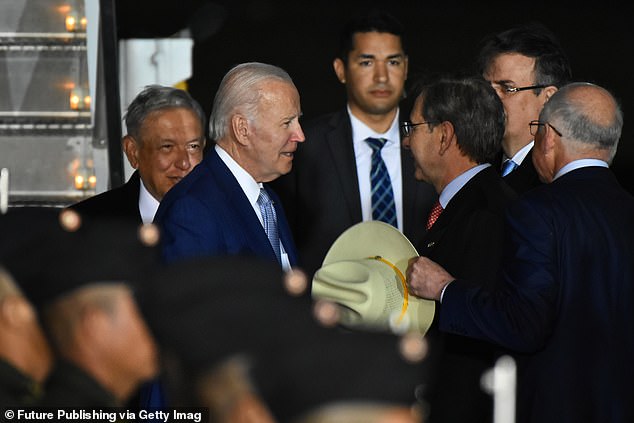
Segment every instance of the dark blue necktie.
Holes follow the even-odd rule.
[[[281,260],[280,241],[278,231],[276,214],[273,205],[273,203],[265,189],[261,188],[257,203],[259,205],[263,220],[263,224],[265,231],[277,258],[278,262],[281,264]]]
[[[370,174],[371,188],[372,214],[373,220],[379,220],[397,227],[397,223],[396,210],[393,191],[391,182],[387,167],[381,155],[381,151],[387,140],[383,138],[368,138],[365,140],[372,149],[371,168]]]

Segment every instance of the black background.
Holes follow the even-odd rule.
[[[167,37],[185,28],[190,28],[194,37],[193,74],[188,83],[190,92],[209,114],[214,94],[224,73],[235,64],[248,61],[262,61],[280,66],[289,72],[300,92],[304,119],[341,108],[345,103],[345,90],[335,78],[331,65],[337,47],[339,30],[347,18],[357,10],[372,7],[381,7],[395,15],[404,24],[410,67],[408,84],[427,74],[471,72],[480,39],[489,33],[501,31],[515,24],[536,21],[543,23],[558,36],[572,64],[574,80],[592,82],[607,88],[620,100],[625,116],[625,124],[618,152],[612,167],[624,187],[634,194],[634,150],[631,140],[630,113],[633,97],[634,22],[625,5],[612,5],[607,2],[530,2],[512,3],[445,0],[440,2],[412,1],[351,1],[227,0],[211,2],[204,0],[115,0],[118,34],[120,38]]]

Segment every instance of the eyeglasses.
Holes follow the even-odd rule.
[[[508,94],[513,94],[521,91],[537,89],[545,88],[548,85],[531,85],[533,86],[517,87],[502,86],[503,91]]]
[[[438,122],[430,121],[426,122],[414,123],[407,121],[406,121],[400,124],[401,135],[403,138],[410,137],[413,132],[413,129],[417,126],[425,124],[434,124]]]
[[[555,131],[555,133],[561,137],[563,136],[561,132],[554,127],[554,126],[547,122],[545,123],[538,120],[534,120],[529,123],[529,126],[531,135],[535,136],[539,131],[541,127],[548,125],[551,129]]]

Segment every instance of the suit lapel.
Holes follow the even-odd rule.
[[[426,216],[417,216],[416,211],[419,200],[417,197],[418,191],[417,186],[420,182],[416,180],[414,174],[415,170],[414,161],[410,152],[401,147],[401,169],[402,189],[403,225],[404,233],[408,228],[413,228],[417,225],[424,225]],[[417,240],[410,240],[414,242]]]
[[[229,169],[220,158],[215,151],[215,149],[211,149],[210,153],[215,157],[212,157],[210,169],[221,182],[219,186],[225,193],[229,202],[235,207],[230,208],[235,215],[230,218],[241,223],[238,224],[243,228],[239,232],[243,237],[242,241],[245,245],[249,245],[257,256],[269,257],[273,260],[277,260],[267,236],[252,206],[238,182]],[[276,195],[276,203],[279,202]]]
[[[344,194],[344,201],[353,222],[359,222],[362,218],[358,180],[354,150],[352,139],[352,130],[349,118],[345,110],[334,115],[330,122],[332,130],[326,134],[327,142],[329,147],[330,159],[334,164],[336,169],[338,182]]]

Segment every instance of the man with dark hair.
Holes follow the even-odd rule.
[[[530,154],[533,144],[533,137],[528,130],[528,123],[537,118],[544,104],[557,90],[571,79],[571,69],[567,57],[555,36],[544,26],[537,24],[530,24],[515,27],[489,36],[483,40],[477,63],[480,74],[492,84],[503,103],[507,116],[507,123],[500,156],[496,159],[495,164],[509,185],[520,194],[540,184],[539,178],[530,158]]]
[[[305,124],[307,143],[296,152],[295,165],[290,174],[279,179],[274,186],[282,199],[300,253],[300,263],[310,276],[320,267],[329,248],[337,237],[353,224],[368,220],[381,220],[398,228],[414,243],[419,242],[425,230],[424,220],[436,197],[431,186],[413,180],[413,161],[410,154],[402,150],[398,128],[400,116],[399,103],[403,97],[408,68],[408,59],[403,44],[403,29],[399,21],[389,14],[374,10],[364,15],[356,16],[348,22],[341,34],[340,51],[332,64],[338,80],[346,86],[348,107],[321,117]]]
[[[411,121],[403,124],[404,145],[410,149],[416,162],[415,177],[433,185],[439,195],[439,201],[427,220],[428,231],[417,248],[420,255],[432,258],[467,280],[486,280],[495,278],[501,263],[504,232],[504,213],[509,203],[515,199],[515,195],[489,163],[499,150],[504,132],[505,116],[502,104],[493,90],[485,80],[468,78],[464,79],[442,79],[423,86],[411,113]],[[492,399],[482,391],[480,381],[482,374],[494,364],[497,352],[493,345],[459,336],[440,333],[435,321],[427,335],[430,343],[430,356],[427,362],[430,374],[426,394],[430,410],[429,421],[433,423],[490,422],[492,418]]]
[[[129,105],[125,118],[127,132],[122,141],[123,149],[132,167],[136,170],[126,184],[77,203],[70,207],[86,216],[128,218],[137,223],[151,223],[161,200],[167,191],[193,169],[202,159],[205,142],[204,128],[205,124],[204,112],[198,103],[185,91],[170,87],[151,85],[142,90]]]
[[[622,423],[634,421],[634,320],[632,314],[634,293],[634,198],[622,188],[608,167],[615,155],[623,124],[623,115],[614,97],[605,89],[589,83],[574,83],[563,87],[546,103],[537,120],[531,122],[529,129],[536,139],[531,158],[544,184],[524,194],[509,208],[506,218],[508,233],[498,289],[492,293],[473,286],[473,282],[423,257],[411,261],[407,274],[410,292],[418,296],[441,301],[438,324],[442,331],[496,343],[515,352],[517,363],[517,423],[611,422]]]

